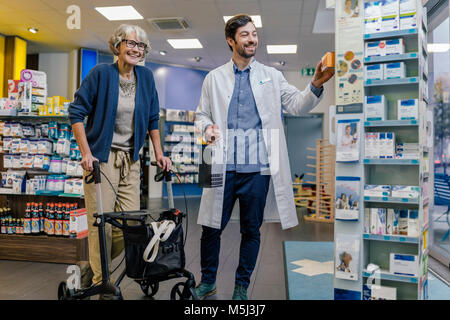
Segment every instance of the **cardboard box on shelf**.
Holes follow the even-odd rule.
[[[400,20],[400,30],[415,28],[417,27],[417,0],[400,0],[399,8]]]
[[[398,100],[397,109],[397,114],[398,120],[417,120],[418,118],[418,99],[408,99],[404,100]]]
[[[398,79],[405,78],[406,76],[406,71],[404,62],[395,62],[391,63],[388,63],[384,64],[384,70],[383,75],[384,73],[384,79]]]
[[[384,95],[380,95],[378,96],[365,96],[364,105],[364,110],[365,120],[368,121],[382,121],[386,120],[387,108],[386,100]]]
[[[376,33],[381,31],[381,11],[382,1],[366,1],[364,4],[364,32],[365,34],[369,34]]]
[[[400,275],[413,276],[417,276],[418,270],[418,255],[405,254],[395,253],[390,253],[390,273]]]
[[[375,64],[371,65],[368,65],[364,66],[364,76],[365,80],[383,80],[384,78],[383,72],[384,72],[383,64]]]
[[[395,39],[390,39],[385,41],[385,55],[393,55],[404,54],[406,49],[404,40],[401,38],[397,38]]]
[[[379,56],[385,56],[386,54],[386,41],[384,40],[379,40],[377,41],[370,41],[365,43],[365,56],[366,58],[370,57]]]
[[[383,0],[381,7],[381,31],[384,32],[394,31],[399,30],[399,19],[400,11],[399,0]]]
[[[70,212],[70,227],[69,225],[70,233],[70,237],[73,238],[79,239],[87,237],[88,233],[87,214],[87,212],[85,208],[81,208],[83,209],[78,209]]]

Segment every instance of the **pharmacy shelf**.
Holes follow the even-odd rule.
[[[392,242],[411,243],[418,244],[420,240],[416,237],[410,237],[399,235],[387,235],[369,234],[365,233],[364,235],[363,233],[363,239],[368,240],[383,241]]]
[[[27,115],[0,115],[0,120],[38,120],[47,121],[56,120],[60,121],[62,120],[69,121],[69,120],[68,116],[47,116]]]
[[[419,160],[415,159],[364,159],[364,164],[371,165],[419,165]]]
[[[417,35],[418,34],[418,30],[417,28],[413,28],[411,29],[400,30],[385,32],[381,32],[377,33],[367,34],[364,35],[364,39],[365,41],[370,40],[374,40],[391,38],[409,36]]]
[[[374,197],[364,196],[364,200],[365,202],[384,203],[406,204],[419,204],[419,200],[417,198],[413,199],[409,198],[404,198],[384,197]]]
[[[418,282],[418,277],[402,275],[392,274],[387,271],[381,271],[379,273],[381,280],[387,280],[401,282],[412,283],[417,284]],[[363,277],[369,277],[372,275],[367,270],[363,270]]]
[[[390,62],[403,61],[418,60],[420,55],[416,52],[410,52],[412,53],[399,54],[383,56],[379,56],[367,57],[363,60],[365,64],[378,63],[383,63]]]
[[[367,127],[391,127],[418,126],[418,120],[386,120],[384,121],[365,121],[364,126]]]
[[[79,198],[83,200],[84,196],[80,194],[71,194],[58,192],[46,191],[39,191],[35,194],[23,193],[16,193],[0,192],[0,195],[5,195],[10,196],[8,195],[15,196],[39,196],[58,197],[64,197]]]
[[[403,78],[390,79],[382,80],[372,80],[370,79],[365,81],[364,84],[365,87],[380,86],[406,85],[417,84],[419,83],[419,78],[417,77],[407,77]]]

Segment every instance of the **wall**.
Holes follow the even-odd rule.
[[[334,78],[333,78],[325,84],[324,87],[323,97],[321,101],[310,113],[316,113],[323,114],[323,139],[329,139],[329,119],[328,110],[330,105],[334,105],[335,99]],[[303,90],[308,86],[312,79],[312,77],[303,77],[300,72],[284,72],[283,74],[288,82],[292,85],[296,86],[298,89]]]
[[[67,98],[71,98],[69,90],[69,84],[70,54],[68,53],[43,53],[39,55],[39,70],[47,73],[48,96],[63,96]]]
[[[4,75],[5,51],[5,37],[4,37],[0,35],[0,98],[6,96],[7,96],[7,92],[4,93]]]

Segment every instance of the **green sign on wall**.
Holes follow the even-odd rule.
[[[302,76],[313,76],[315,71],[315,68],[302,68],[301,72],[302,74]]]

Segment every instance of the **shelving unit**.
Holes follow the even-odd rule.
[[[202,189],[198,187],[198,169],[199,145],[197,144],[193,121],[179,121],[167,120],[167,115],[163,117],[163,147],[165,155],[171,157],[175,171],[179,171],[180,177],[189,176],[193,177],[193,181],[179,183],[178,179],[174,176],[173,191],[173,196],[182,196],[186,193],[186,196],[200,196],[202,193]],[[184,155],[188,155],[190,160],[183,159],[180,161],[172,154],[176,152]],[[177,125],[186,126],[193,129],[184,131],[180,130]],[[180,170],[180,166],[187,166],[185,165],[193,166],[187,171]],[[163,196],[167,197],[167,192],[165,184],[163,186]],[[187,151],[189,147],[193,149],[191,151]],[[178,137],[173,140],[172,137]]]
[[[360,177],[361,181],[360,195],[363,200],[359,208],[359,222],[335,221],[335,234],[342,234],[360,237],[360,252],[358,266],[361,277],[354,281],[335,279],[334,284],[335,289],[348,290],[361,293],[363,299],[363,287],[373,276],[366,270],[369,264],[379,265],[381,271],[377,273],[381,286],[397,287],[397,300],[419,300],[428,299],[427,265],[428,249],[428,213],[432,205],[432,186],[428,186],[429,172],[433,172],[433,163],[428,155],[433,153],[432,146],[427,140],[427,125],[433,122],[432,109],[427,107],[427,75],[424,66],[427,62],[426,39],[426,11],[422,6],[421,1],[417,0],[417,14],[418,28],[363,35],[363,41],[403,38],[406,46],[406,53],[397,55],[365,58],[364,64],[382,63],[398,61],[405,62],[406,78],[382,80],[364,80],[364,96],[384,95],[387,105],[386,121],[363,121],[364,113],[337,115],[335,120],[346,119],[358,119],[362,120],[361,135],[360,161],[354,164],[336,164],[336,175],[344,175]],[[365,210],[372,208],[418,210],[419,235],[415,236],[392,234],[371,234],[364,231]],[[418,159],[366,159],[364,154],[365,132],[394,132],[398,143],[419,143]],[[395,185],[418,186],[420,191],[419,198],[374,197],[364,196],[364,187],[366,185]],[[411,255],[417,256],[418,262],[417,276],[404,276],[390,273],[389,256],[392,253]],[[397,120],[397,103],[398,99],[418,99],[419,118],[412,120]]]
[[[79,261],[88,259],[88,245],[87,238],[79,239],[75,239],[59,237],[49,237],[45,235],[34,236],[32,235],[12,235],[0,234],[0,259],[61,263],[73,264]],[[25,213],[26,202],[73,202],[77,203],[79,209],[84,207],[84,195],[78,194],[67,194],[63,192],[40,191],[35,194],[21,193],[0,193],[0,203],[2,207],[8,202],[16,218],[23,218]],[[31,123],[33,124],[45,122],[56,121],[59,123],[69,123],[68,116],[40,116],[29,114],[25,115],[19,114],[14,116],[6,115],[0,115],[0,121],[11,121]],[[44,170],[28,169],[13,169],[16,170],[25,171],[31,175],[47,175],[54,174]],[[4,171],[3,152],[0,155],[0,171]]]

